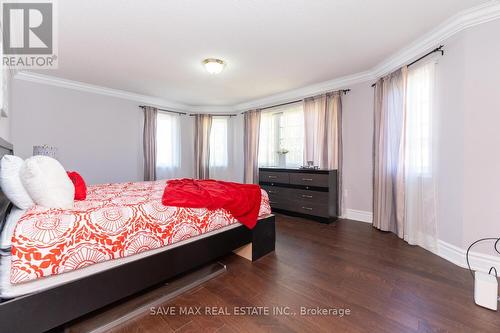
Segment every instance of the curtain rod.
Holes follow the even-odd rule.
[[[283,106],[300,102],[301,102],[305,99],[299,99],[301,100],[297,100],[289,102],[279,104],[266,107],[260,109],[260,110],[264,110],[281,106]],[[161,111],[166,112],[174,113],[182,115],[187,115],[187,113],[157,108],[157,110]],[[236,114],[209,114],[208,115],[215,116],[234,117],[238,115]],[[352,90],[350,89],[344,89],[343,90],[339,90],[337,91],[346,94]],[[144,105],[140,105],[139,107],[143,109],[147,106]],[[189,114],[189,116],[194,116],[197,114]],[[247,111],[240,113],[243,114],[249,111]]]
[[[235,117],[238,115],[236,114],[205,114],[208,115],[213,116],[218,117],[216,116],[225,117]],[[197,114],[189,114],[189,116],[195,116],[199,114]],[[206,113],[202,113],[200,114],[204,114]]]
[[[421,60],[437,52],[441,52],[441,56],[444,56],[444,51],[443,49],[444,45],[440,45],[440,46],[433,50],[429,52],[417,59],[407,65],[407,67],[409,67],[415,64]],[[375,83],[371,85],[371,87],[375,87],[376,83]]]
[[[175,111],[173,111],[159,108],[155,108],[159,111],[173,113],[181,115],[186,115],[187,113]],[[148,106],[142,105],[138,106],[143,109],[147,107]]]
[[[258,109],[262,111],[263,110],[269,109],[277,107],[284,106],[296,103],[302,102],[305,98],[297,100],[288,102],[287,102],[275,105],[269,106],[262,108]],[[350,89],[346,89],[342,90],[339,90],[339,92],[346,94],[352,90]],[[243,114],[249,111],[245,111],[241,113]]]

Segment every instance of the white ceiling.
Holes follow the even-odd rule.
[[[227,106],[245,102],[343,76],[368,70],[459,11],[485,2],[485,0],[232,0],[145,0],[141,1],[123,0],[58,0],[59,34],[59,70],[38,71],[47,75],[156,97],[189,105],[214,105]],[[200,61],[209,57],[223,58],[227,63],[224,73],[212,77],[204,71]]]

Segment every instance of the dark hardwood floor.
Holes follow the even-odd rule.
[[[475,305],[473,299],[473,280],[468,272],[418,247],[410,246],[392,234],[380,232],[365,223],[341,220],[334,224],[328,225],[279,215],[277,219],[277,251],[252,264],[234,254],[221,260],[228,265],[228,272],[165,304],[165,308],[173,307],[179,311],[180,307],[217,307],[229,309],[230,315],[144,315],[117,328],[112,332],[197,332],[201,331],[234,332],[328,332],[500,332],[500,313],[481,308]],[[297,315],[234,315],[234,308],[246,306],[288,307]],[[342,317],[331,315],[300,315],[300,307],[313,308],[342,308],[350,310],[350,314]]]

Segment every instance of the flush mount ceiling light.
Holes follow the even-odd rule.
[[[211,74],[218,74],[223,70],[225,66],[225,62],[222,60],[213,58],[209,58],[202,61],[202,62],[207,72]]]

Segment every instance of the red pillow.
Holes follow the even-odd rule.
[[[87,188],[84,180],[81,175],[77,172],[72,172],[68,171],[67,173],[69,177],[73,183],[75,187],[75,192],[74,199],[77,200],[85,200],[86,198],[87,192]]]

